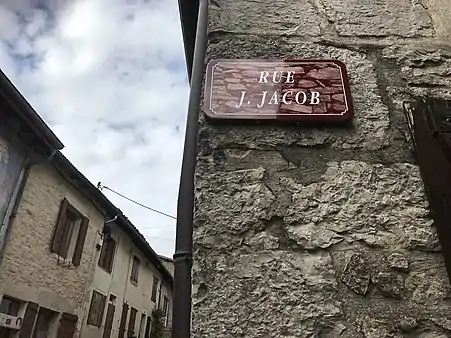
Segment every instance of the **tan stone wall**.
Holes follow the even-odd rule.
[[[104,219],[101,213],[83,195],[70,185],[48,164],[32,166],[24,191],[6,248],[4,260],[0,267],[0,294],[6,294],[23,300],[36,302],[45,307],[62,312],[67,312],[79,315],[79,311],[93,276],[94,266],[95,246],[100,237],[98,233],[102,228]],[[57,255],[50,253],[50,245],[58,216],[61,202],[65,198],[90,220],[80,267],[63,267],[57,264]]]

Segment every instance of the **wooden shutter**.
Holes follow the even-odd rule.
[[[149,316],[148,315],[147,320],[145,332],[145,334],[144,338],[150,338],[151,321],[152,321],[151,317]]]
[[[108,243],[108,245],[107,250],[108,248],[107,257],[107,269],[110,273],[112,272],[114,257],[116,246],[116,242],[113,238],[109,238]]]
[[[109,272],[111,273],[112,271],[114,256],[116,246],[116,242],[113,238],[109,237],[103,244],[98,264],[103,268]]]
[[[28,302],[27,308],[24,316],[21,329],[20,328],[19,338],[30,338],[32,334],[33,329],[39,306],[38,305],[38,304],[32,302]]]
[[[101,303],[100,306],[98,322],[98,324],[99,328],[102,324],[103,320],[103,315],[105,310],[106,300],[107,302],[107,297],[106,295],[102,295]]]
[[[158,285],[159,283],[159,279],[157,277],[153,276],[153,281],[151,297],[151,301],[156,302],[157,294]]]
[[[91,301],[89,310],[87,322],[88,324],[97,325],[97,321],[96,319],[98,315],[98,311],[100,298],[97,296],[100,295],[97,291],[94,290],[92,293]]]
[[[134,334],[134,331],[136,320],[137,309],[136,309],[132,307],[130,313],[129,323],[128,328],[128,335],[130,336]]]
[[[409,129],[415,145],[416,155],[423,181],[431,212],[437,232],[449,279],[451,281],[451,172],[451,101],[431,98],[423,100],[419,100],[413,105],[409,104],[405,105]]]
[[[76,245],[74,251],[72,262],[74,266],[79,266],[80,264],[81,259],[83,251],[85,240],[87,233],[89,223],[89,219],[87,217],[83,217],[77,238]]]
[[[115,309],[115,308],[114,304],[110,303],[108,305],[104,328],[102,338],[110,338],[113,324]]]
[[[71,213],[70,209],[70,205],[69,204],[64,217],[64,224],[63,231],[59,246],[58,255],[66,259],[68,254],[69,249],[72,236],[73,229],[75,225],[76,217]]]
[[[87,323],[93,325],[100,327],[102,322],[104,310],[106,302],[107,297],[104,295],[94,290],[92,293],[92,295],[90,307],[88,315]]]
[[[132,269],[130,279],[134,282],[138,283],[139,271],[140,265],[140,261],[135,255],[133,258]]]
[[[128,311],[129,306],[125,303],[123,303],[119,330],[118,337],[119,338],[124,338],[125,332],[126,323]]]
[[[59,328],[58,329],[57,338],[73,338],[75,334],[76,330],[76,326],[78,319],[78,317],[74,315],[66,313],[63,313],[61,317],[60,324]]]
[[[60,245],[63,237],[66,220],[66,214],[69,203],[68,203],[67,199],[63,199],[62,203],[61,204],[60,210],[54,234],[51,246],[51,251],[55,253],[59,252]]]

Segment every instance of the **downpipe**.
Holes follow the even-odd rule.
[[[172,338],[189,338],[191,334],[191,296],[192,288],[191,283],[193,224],[194,200],[194,182],[197,154],[198,121],[199,115],[202,85],[204,75],[207,38],[208,12],[208,0],[200,0],[199,6],[191,81],[186,128],[185,140],[182,163],[177,210],[176,235],[176,243],[175,254],[173,255],[174,263],[173,317],[172,326]]]

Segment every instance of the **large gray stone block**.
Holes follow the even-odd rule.
[[[418,37],[429,37],[434,35],[433,23],[428,12],[423,4],[421,0],[323,0],[325,10],[330,21],[334,24],[339,35],[346,36],[376,36],[380,37],[387,36]]]

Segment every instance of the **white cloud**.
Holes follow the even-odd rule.
[[[0,3],[0,66],[66,146],[63,153],[95,184],[99,182],[125,195],[153,208],[175,215],[188,94],[182,38],[177,4],[177,0],[105,0],[55,1],[9,0]],[[121,209],[146,237],[154,249],[161,254],[172,256],[174,249],[175,221],[152,212],[105,191],[110,200]]]

